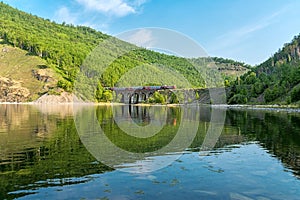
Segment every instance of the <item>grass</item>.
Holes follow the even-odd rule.
[[[31,101],[39,97],[39,94],[45,92],[44,90],[45,83],[38,80],[33,76],[32,70],[36,70],[40,69],[40,66],[47,66],[47,62],[37,56],[33,56],[29,55],[26,51],[3,44],[0,44],[0,76],[3,77],[10,78],[16,81],[21,82],[21,86],[29,89],[31,96]],[[53,74],[53,79],[57,79],[58,76],[54,73],[54,71],[49,68],[48,70]]]

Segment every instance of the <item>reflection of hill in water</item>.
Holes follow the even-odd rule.
[[[59,110],[54,108],[55,107],[38,109],[34,106],[30,105],[0,105],[0,114],[1,134],[0,147],[0,199],[18,197],[26,194],[7,194],[8,192],[44,186],[64,185],[74,184],[86,180],[70,179],[66,179],[69,177],[81,177],[86,175],[100,173],[111,170],[107,167],[96,161],[82,145],[75,129],[73,118],[69,114],[64,112],[70,108],[62,109],[65,106],[59,106]],[[56,178],[60,181],[48,182],[47,180]]]
[[[16,105],[12,105],[0,104],[0,116],[1,114],[0,121],[0,133],[2,133],[3,134],[8,132],[8,130],[17,128],[19,126],[24,125],[22,124],[26,121],[28,121],[29,115],[29,108],[26,106]],[[12,120],[14,120],[13,124],[12,121]],[[13,127],[9,126],[12,125],[13,125]],[[19,113],[18,115],[16,114]]]
[[[27,105],[10,105],[0,104],[0,133],[1,137],[0,144],[4,151],[9,153],[27,148],[31,148],[33,141],[37,143],[45,138],[50,136],[55,126],[53,119],[49,118],[49,116],[44,115],[40,113],[35,109],[31,106]],[[3,157],[3,152],[1,153],[2,157]]]
[[[254,140],[257,141],[272,154],[282,161],[287,167],[293,170],[294,174],[298,177],[300,177],[300,115],[296,113],[278,113],[274,112],[254,111],[231,111],[227,113],[227,124],[240,127],[241,133],[250,140]]]
[[[44,140],[51,137],[55,132],[57,128],[57,122],[61,119],[72,118],[73,113],[72,109],[72,105],[43,105],[39,104],[31,105],[7,104],[0,104],[0,133],[1,137],[0,144],[1,146],[5,146],[5,149],[10,149],[9,152],[13,149],[18,150],[18,149],[31,148],[34,141],[37,145]]]
[[[62,118],[68,117],[69,116],[73,116],[73,104],[34,104],[33,107],[34,107],[40,111],[41,113],[49,115],[56,115]]]
[[[97,174],[112,170],[99,162],[83,146],[75,126],[72,114],[72,105],[66,106],[39,107],[28,105],[0,105],[0,133],[1,137],[0,144],[0,195],[0,199],[19,196],[6,196],[7,192],[18,190],[22,187],[28,189],[40,186],[55,185],[73,184],[65,179],[69,177],[81,177],[92,174]],[[97,114],[97,119],[107,131],[107,137],[121,147],[134,152],[144,152],[156,150],[167,144],[174,138],[183,117],[193,122],[198,122],[198,132],[190,147],[192,151],[198,151],[202,144],[206,133],[210,126],[211,108],[207,107],[197,107],[191,108],[182,117],[182,108],[176,108],[158,107],[151,111],[144,107],[130,107],[88,106],[94,109]],[[259,141],[261,145],[281,160],[288,167],[292,169],[296,175],[300,175],[300,131],[300,115],[281,113],[268,113],[260,111],[253,112],[239,111],[228,111],[224,128],[222,134],[216,144],[216,148],[248,141]],[[166,124],[164,131],[144,141],[136,140],[134,145],[125,135],[121,135],[116,123],[117,119],[123,124],[133,123],[139,128],[147,127],[151,123],[155,126]],[[140,157],[134,157],[126,160],[127,164],[145,159],[145,155]],[[58,178],[62,182],[52,183],[47,183],[46,179],[53,179]],[[107,152],[113,160],[117,157],[112,152]],[[76,114],[87,106],[77,109]],[[170,149],[170,153],[179,151]],[[41,180],[45,182],[35,183]],[[187,131],[186,136],[190,135]]]

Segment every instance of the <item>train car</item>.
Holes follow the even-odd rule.
[[[129,87],[133,90],[142,90],[143,88],[143,86],[135,86],[133,87]]]
[[[165,86],[161,86],[161,89],[176,89],[176,88],[175,84],[174,86],[169,86],[163,85]]]
[[[121,91],[122,89],[123,88],[113,87],[105,87],[106,90],[117,91]]]
[[[163,89],[161,87],[163,86],[144,86],[143,89],[148,90],[158,90]]]
[[[112,91],[128,91],[145,90],[155,90],[172,89],[176,89],[176,86],[169,86],[163,85],[165,86],[141,86],[125,87],[108,87],[104,88]]]
[[[142,90],[143,88],[143,86],[137,86],[133,87],[106,87],[105,89],[113,91],[125,91],[125,90],[129,91]]]

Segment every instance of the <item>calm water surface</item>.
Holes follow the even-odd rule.
[[[228,110],[219,110],[220,115],[226,113],[222,134],[214,142],[214,148],[202,151],[207,133],[212,124],[221,122],[211,119],[213,109],[209,107],[167,107],[89,106],[74,108],[70,106],[5,105],[1,104],[0,112],[0,199],[156,199],[300,199],[300,114],[284,112]],[[109,148],[107,140],[115,146],[116,150]],[[129,154],[120,154],[119,149],[123,150]],[[195,134],[191,127],[196,125]],[[190,141],[187,147],[183,141]],[[102,133],[95,127],[100,126]],[[166,148],[170,143],[173,148]]]

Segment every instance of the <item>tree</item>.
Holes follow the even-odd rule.
[[[104,88],[103,88],[101,83],[99,80],[97,87],[95,95],[95,98],[98,102],[102,100],[101,99],[103,98],[103,92]]]
[[[241,94],[236,94],[231,98],[230,99],[228,103],[231,104],[246,104],[248,101],[246,96]]]
[[[102,100],[106,102],[109,102],[113,100],[113,95],[111,91],[107,90],[103,92]]]
[[[300,100],[300,86],[296,87],[292,90],[291,95],[291,102],[295,102]]]

